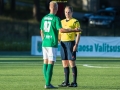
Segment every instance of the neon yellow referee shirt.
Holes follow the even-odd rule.
[[[62,26],[62,28],[69,29],[71,29],[80,28],[80,24],[78,20],[74,18],[73,18],[68,21],[65,19],[61,20]],[[76,37],[76,34],[78,33],[82,33],[80,32],[76,32],[64,33],[59,32],[59,39],[62,41],[74,41]]]

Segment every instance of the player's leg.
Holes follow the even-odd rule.
[[[51,81],[53,72],[54,63],[56,60],[57,52],[57,48],[49,47],[48,48],[48,65],[46,75],[47,77],[46,81],[46,85],[49,89],[49,87],[53,88],[55,87],[51,85]]]
[[[42,47],[43,55],[43,61],[44,59],[43,64],[43,73],[45,81],[46,83],[47,78],[46,74],[48,66],[48,59],[47,48],[46,47]]]

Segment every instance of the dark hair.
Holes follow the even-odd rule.
[[[71,6],[67,6],[64,8],[68,8],[72,11],[70,12],[73,12],[73,8]]]

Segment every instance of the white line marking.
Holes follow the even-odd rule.
[[[84,67],[95,68],[120,68],[120,66],[116,67],[110,67],[98,66],[94,66],[86,64],[83,64]]]

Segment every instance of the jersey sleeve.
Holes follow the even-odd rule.
[[[62,28],[60,17],[59,19],[57,16],[56,21],[56,28],[58,31],[61,27]]]
[[[76,28],[80,28],[80,24],[78,20],[77,19],[74,23],[74,27]]]
[[[80,28],[80,24],[78,20],[76,20],[73,25],[74,25],[75,28]],[[80,32],[76,32],[76,34],[78,33],[82,33]]]

